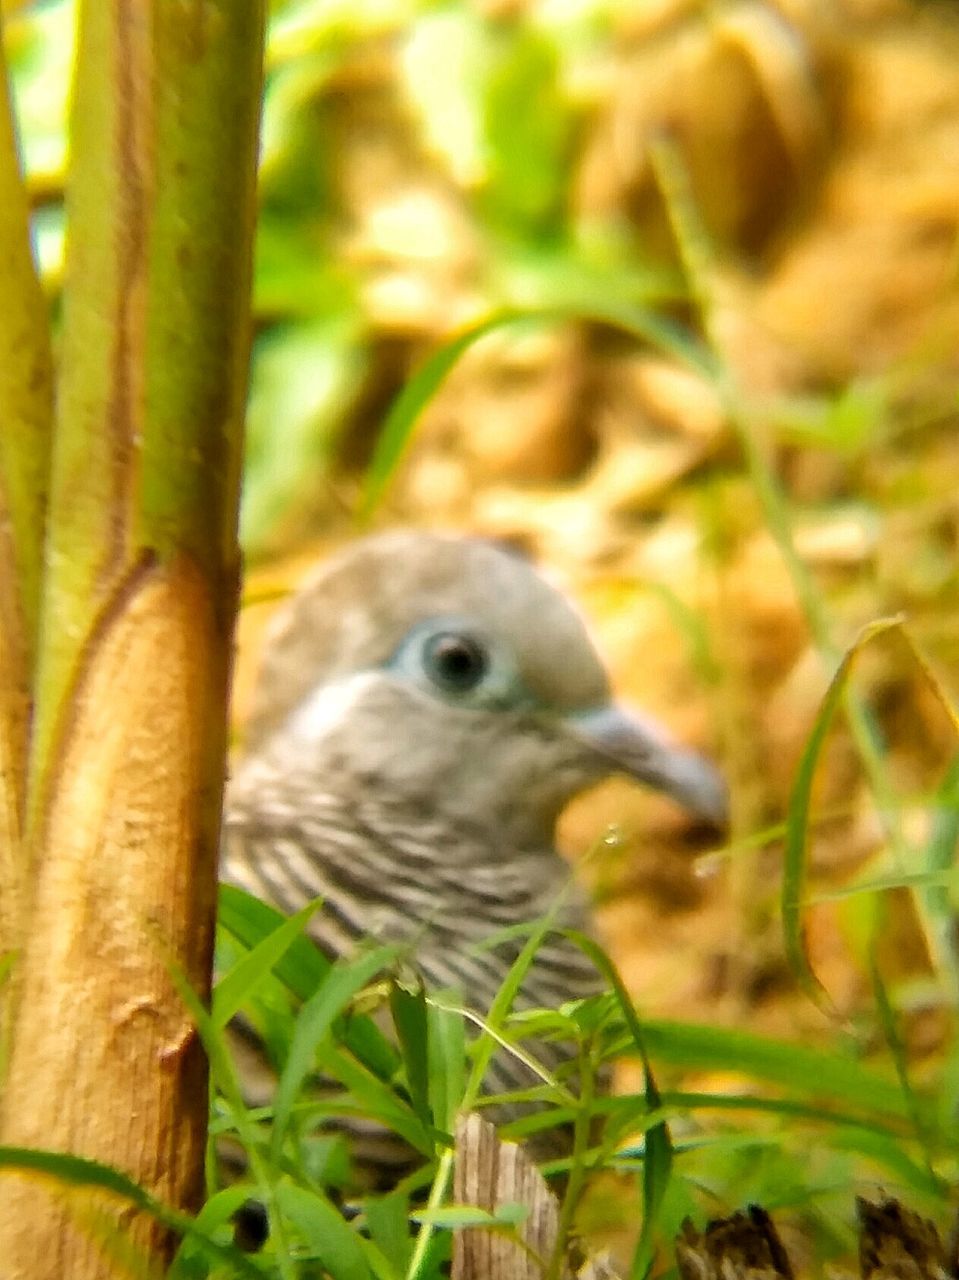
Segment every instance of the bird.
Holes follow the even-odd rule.
[[[558,816],[576,794],[617,773],[664,792],[707,822],[722,825],[726,802],[721,776],[706,759],[675,744],[655,722],[628,709],[612,696],[609,677],[577,608],[514,548],[475,536],[402,529],[366,535],[324,561],[279,611],[265,647],[247,724],[245,747],[227,787],[220,877],[289,913],[322,898],[310,926],[313,940],[330,959],[353,954],[366,939],[405,944],[427,990],[456,990],[469,1010],[487,1013],[523,941],[515,927],[552,913],[558,926],[593,932],[589,904],[555,845]],[[554,931],[543,940],[518,996],[518,1007],[553,1008],[603,989],[593,962],[566,936]],[[494,1057],[486,1084],[491,1093],[529,1087],[529,1067],[505,1052]]]

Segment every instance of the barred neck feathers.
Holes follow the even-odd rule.
[[[565,921],[582,920],[580,901],[566,865],[547,842],[529,848],[509,843],[507,833],[497,830],[494,817],[431,811],[422,797],[377,790],[374,779],[338,776],[336,790],[318,790],[311,774],[278,770],[269,755],[245,762],[232,782],[224,835],[223,878],[268,899],[287,912],[298,909],[308,899],[321,896],[350,941],[365,934],[387,940],[414,938],[418,933],[454,934],[466,945],[487,938],[496,931],[556,910]],[[330,949],[334,954],[344,948],[339,938]]]

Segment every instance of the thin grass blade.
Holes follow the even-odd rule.
[[[811,968],[806,948],[802,920],[803,896],[806,875],[807,843],[814,775],[825,740],[841,705],[855,660],[865,645],[878,636],[901,626],[902,619],[898,616],[878,620],[864,627],[842,658],[828,688],[801,756],[787,811],[781,907],[786,957],[800,986],[819,1007],[834,1013],[831,999]]]
[[[427,1129],[434,1123],[430,1107],[429,1040],[425,993],[421,983],[413,990],[399,982],[393,982],[390,989],[390,1007],[393,1023],[397,1032],[405,1068],[407,1084],[413,1109]]]
[[[215,986],[212,1001],[212,1019],[215,1026],[222,1028],[232,1019],[244,1002],[268,976],[297,939],[303,934],[321,902],[316,900],[277,927],[233,966]]]
[[[283,924],[286,917],[274,908],[233,886],[221,885],[219,901],[219,925],[245,946],[253,948]],[[277,977],[299,1000],[306,1001],[316,992],[331,970],[332,964],[307,937],[298,937],[278,960],[274,970]],[[343,1033],[343,1042],[359,1060],[382,1079],[389,1080],[400,1063],[399,1054],[371,1019],[363,1016],[352,1016]]]
[[[48,1177],[64,1185],[108,1192],[152,1217],[187,1239],[212,1262],[227,1266],[231,1275],[262,1279],[262,1273],[239,1250],[222,1245],[213,1239],[200,1221],[166,1206],[117,1169],[94,1160],[70,1154],[0,1145],[0,1168]]]
[[[277,1188],[280,1207],[305,1240],[312,1254],[321,1261],[325,1272],[333,1280],[372,1280],[373,1274],[357,1232],[348,1224],[340,1211],[324,1196],[316,1190],[308,1190],[285,1182]]]
[[[342,1015],[353,998],[377,976],[395,962],[401,952],[400,947],[380,947],[356,957],[347,963],[336,963],[314,995],[308,1000],[299,1014],[288,1058],[280,1078],[274,1102],[274,1119],[272,1135],[273,1158],[278,1163],[295,1100],[307,1077],[316,1066],[318,1048],[331,1032],[335,1020]]]

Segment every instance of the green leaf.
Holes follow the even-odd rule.
[[[705,1071],[737,1072],[744,1076],[773,1083],[790,1090],[794,1096],[837,1101],[859,1113],[871,1112],[883,1117],[909,1118],[898,1083],[858,1063],[848,1050],[820,1050],[803,1043],[779,1040],[735,1029],[665,1020],[644,1021],[643,1032],[648,1052],[660,1062]],[[633,1044],[631,1035],[621,1046]]]
[[[935,795],[932,806],[933,820],[925,857],[926,871],[922,873],[926,889],[918,896],[927,921],[935,968],[950,980],[954,1002],[959,998],[959,958],[955,945],[955,890],[959,869],[955,864],[959,839],[959,754],[951,763]]]
[[[464,1095],[464,1107],[469,1108],[482,1091],[482,1084],[494,1053],[502,1046],[496,1033],[500,1032],[510,1013],[514,1002],[545,938],[553,927],[552,917],[547,916],[534,924],[530,935],[510,968],[497,993],[486,1018],[482,1021],[483,1033],[473,1046],[473,1063]]]
[[[319,898],[282,923],[236,963],[215,986],[212,1001],[212,1019],[215,1027],[222,1028],[232,1019],[243,1003],[272,972],[274,967],[305,930],[321,903]]]
[[[390,987],[390,1009],[399,1040],[406,1073],[406,1078],[413,1109],[427,1128],[433,1124],[430,1108],[428,1025],[425,995],[421,982],[412,991],[399,982],[394,981]]]
[[[277,1198],[282,1210],[302,1235],[312,1253],[320,1260],[332,1280],[372,1280],[373,1274],[359,1237],[337,1208],[321,1194],[287,1183],[277,1186]]]
[[[901,617],[879,619],[865,627],[844,655],[830,683],[803,751],[787,809],[786,833],[781,905],[786,956],[799,984],[819,1007],[831,1008],[829,997],[811,968],[806,951],[801,918],[806,866],[806,847],[814,775],[825,740],[842,701],[855,659],[865,645],[876,637],[901,626]]]
[[[668,1127],[664,1119],[652,1127],[646,1133],[643,1169],[643,1199],[644,1211],[641,1232],[634,1254],[630,1273],[634,1280],[641,1280],[648,1275],[655,1260],[655,1238],[661,1207],[671,1178],[673,1151]],[[593,962],[615,994],[634,1045],[642,1064],[644,1077],[644,1096],[648,1112],[658,1111],[662,1104],[649,1057],[644,1029],[616,968],[601,947],[592,939],[576,930],[563,931]]]
[[[873,937],[870,960],[870,975],[876,1003],[879,1025],[893,1061],[907,1110],[912,1120],[915,1134],[924,1151],[929,1182],[936,1188],[939,1184],[932,1166],[932,1135],[921,1105],[913,1089],[909,1076],[907,1049],[899,1033],[894,1009],[880,971],[876,952],[879,939],[878,933]]]
[[[13,1170],[49,1177],[62,1184],[107,1192],[145,1212],[164,1225],[186,1238],[213,1262],[228,1266],[232,1275],[260,1278],[262,1273],[237,1249],[217,1243],[207,1232],[205,1224],[163,1204],[121,1172],[103,1163],[71,1154],[0,1145],[0,1170]]]
[[[713,360],[688,332],[648,308],[619,300],[610,294],[601,297],[598,292],[596,296],[573,297],[541,307],[503,308],[452,338],[424,361],[407,382],[387,414],[366,474],[358,514],[360,520],[367,520],[381,499],[410,441],[417,421],[461,356],[480,339],[496,329],[518,322],[583,320],[602,323],[622,330],[666,353],[675,356],[699,372],[714,372]]]
[[[371,1239],[390,1264],[390,1270],[395,1277],[405,1274],[412,1250],[409,1221],[409,1198],[399,1190],[384,1196],[371,1196],[364,1201],[364,1216]]]
[[[410,1107],[389,1084],[381,1080],[348,1053],[340,1051],[335,1044],[327,1046],[323,1059],[323,1071],[346,1087],[365,1116],[376,1121],[397,1134],[424,1156],[431,1157],[434,1149],[434,1139]]]
[[[464,1020],[460,1011],[441,1007],[431,1001],[428,1005],[428,1027],[429,1079],[431,1107],[435,1125],[442,1131],[453,1133],[456,1116],[461,1107],[466,1078],[466,1041]]]
[[[221,884],[219,890],[218,923],[248,948],[254,948],[283,924],[287,917],[281,912],[233,885]],[[295,940],[276,964],[277,977],[301,1000],[306,1000],[314,993],[331,969],[332,964],[308,938],[302,937]]]
[[[288,1058],[280,1078],[274,1102],[274,1119],[272,1137],[273,1160],[279,1160],[294,1101],[308,1075],[315,1069],[318,1049],[331,1032],[334,1022],[345,1010],[354,996],[397,959],[401,952],[401,947],[379,947],[345,962],[335,963],[319,988],[304,1006],[299,1015]]]
[[[509,1029],[522,1036],[539,1039],[560,1038],[567,1040],[576,1040],[577,1025],[573,1019],[557,1011],[534,1009],[511,1012],[508,1019]]]
[[[239,1209],[250,1199],[250,1188],[246,1185],[233,1185],[212,1195],[205,1203],[195,1219],[196,1231],[210,1238],[214,1232],[228,1224]],[[185,1236],[167,1274],[166,1280],[191,1280],[195,1277],[205,1277],[209,1274],[202,1262],[203,1248],[193,1236]],[[242,1251],[236,1250],[243,1259],[247,1257]],[[260,1274],[255,1268],[255,1274]]]
[[[358,509],[360,520],[367,520],[379,502],[411,439],[413,430],[420,416],[461,356],[484,335],[517,318],[516,312],[497,313],[455,337],[435,352],[413,373],[392,405],[379,434],[374,452],[365,477],[363,494]]]
[[[412,1216],[415,1221],[437,1227],[453,1230],[465,1227],[488,1226],[514,1226],[523,1221],[529,1214],[525,1206],[509,1203],[498,1207],[494,1213],[478,1207],[466,1205],[450,1205],[415,1211]]]
[[[498,223],[512,233],[537,238],[561,232],[567,176],[565,163],[572,138],[573,123],[568,98],[560,92],[555,43],[532,27],[512,24],[494,30],[484,112],[489,176],[480,196]]]
[[[219,925],[245,946],[253,948],[284,923],[285,915],[234,886],[221,885],[219,892]],[[275,972],[280,981],[300,1000],[306,1001],[315,993],[331,970],[332,964],[308,937],[298,937],[275,965]],[[399,1054],[369,1017],[352,1015],[343,1031],[343,1042],[356,1057],[380,1078],[386,1080],[391,1078],[399,1064]]]

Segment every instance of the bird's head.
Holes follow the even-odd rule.
[[[666,793],[705,819],[721,824],[725,811],[725,789],[711,764],[671,743],[663,731],[612,700],[607,676],[578,613],[526,560],[497,545],[477,539],[400,531],[361,540],[325,564],[282,613],[264,659],[249,728],[249,752],[270,754],[278,768],[316,779],[317,791],[364,789],[435,815],[487,826],[504,834],[504,850],[549,837],[559,812],[574,795],[610,774],[625,774]]]

